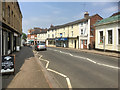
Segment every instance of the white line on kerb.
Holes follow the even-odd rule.
[[[73,55],[73,54],[65,52],[58,50],[54,50],[56,49],[52,50],[55,51],[65,54],[69,55],[73,57],[84,59],[90,62],[98,65],[107,67],[115,69],[120,69],[119,67],[117,67],[105,64],[99,63],[91,59],[85,57],[77,56]],[[53,49],[48,49],[51,50]]]
[[[56,71],[49,68],[48,69],[49,63],[49,61],[44,59],[42,59],[42,55],[38,58],[41,60],[47,62],[46,66],[45,66],[47,70],[55,73],[65,78],[66,78],[67,83],[69,90],[72,90],[72,86],[69,78],[65,75],[61,73]]]

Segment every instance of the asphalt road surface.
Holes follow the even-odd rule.
[[[87,53],[76,50],[72,50],[68,49],[69,50],[59,48],[55,48],[51,47],[52,48],[48,48],[47,51],[38,51],[41,56],[42,54],[42,59],[50,61],[49,62],[48,68],[55,71],[65,75],[69,78],[70,81],[68,81],[63,77],[58,74],[57,74],[53,72],[49,72],[52,73],[54,77],[62,88],[66,88],[68,87],[68,83],[72,85],[70,86],[73,88],[118,88],[118,59],[116,58],[111,57],[107,56],[90,53]],[[43,61],[42,62],[45,67],[47,63]]]

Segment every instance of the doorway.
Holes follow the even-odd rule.
[[[83,49],[83,40],[81,40],[81,49]]]
[[[75,49],[76,47],[76,39],[75,41]]]

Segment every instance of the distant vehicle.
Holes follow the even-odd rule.
[[[33,47],[35,48],[33,49],[38,50],[47,50],[47,48],[45,44],[43,43],[39,43]]]
[[[26,43],[26,46],[30,46],[30,43]]]

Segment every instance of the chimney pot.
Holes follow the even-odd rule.
[[[84,18],[88,18],[89,17],[89,13],[87,12],[84,13]]]

